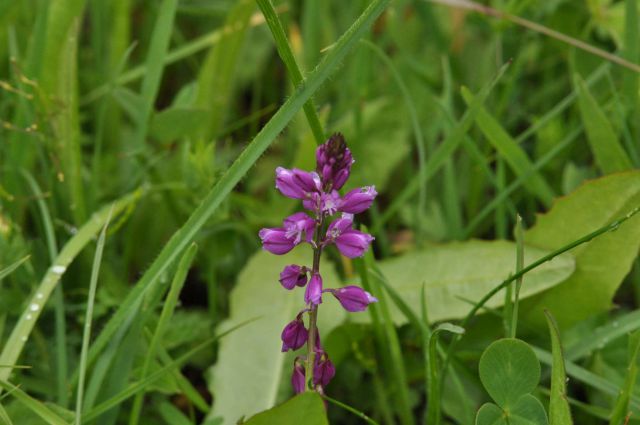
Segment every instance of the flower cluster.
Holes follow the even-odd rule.
[[[314,253],[312,267],[292,264],[285,267],[280,274],[280,284],[289,291],[297,287],[305,287],[304,299],[306,306],[282,331],[282,351],[297,350],[307,344],[308,356],[298,356],[295,360],[291,383],[296,393],[303,392],[310,387],[320,391],[328,384],[335,374],[335,368],[322,346],[316,324],[318,305],[322,303],[322,296],[326,293],[332,294],[348,312],[361,312],[371,303],[378,300],[358,286],[348,286],[332,289],[324,289],[320,268],[321,253],[328,246],[335,245],[342,255],[351,258],[360,257],[365,253],[374,237],[353,228],[353,215],[363,212],[369,208],[377,194],[373,186],[354,189],[341,196],[339,192],[348,179],[354,159],[341,134],[334,134],[316,150],[317,167],[314,172],[278,167],[276,171],[276,188],[287,197],[301,200],[304,208],[309,212],[298,212],[284,219],[282,227],[261,229],[259,233],[264,249],[276,255],[286,254],[302,242],[312,245]],[[302,319],[308,313],[308,328]]]

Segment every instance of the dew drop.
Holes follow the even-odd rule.
[[[32,303],[29,308],[31,311],[35,312],[39,310],[40,308],[41,307],[37,304],[35,303]]]
[[[27,314],[25,317],[26,320],[30,320],[34,317],[30,314]]]
[[[56,274],[62,274],[66,271],[66,267],[62,265],[54,265],[53,267],[52,265],[51,271]]]
[[[44,297],[45,296],[41,293],[37,293],[36,296],[37,299],[43,299]]]
[[[616,321],[615,320],[612,324],[612,326],[615,327],[613,328],[618,327],[618,322]]]
[[[27,340],[27,336],[22,336],[21,339],[21,341],[26,342]]]

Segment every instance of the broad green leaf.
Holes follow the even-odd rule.
[[[258,414],[249,419],[247,422],[242,422],[248,425],[297,425],[301,424],[310,425],[329,425],[326,415],[326,410],[320,396],[316,393],[308,392],[300,394],[284,403],[269,410]]]
[[[475,424],[478,425],[501,425],[505,424],[503,416],[503,411],[499,407],[492,403],[486,403],[480,407],[477,413]]]
[[[631,164],[628,156],[622,147],[612,126],[600,106],[591,94],[584,81],[577,75],[574,80],[579,92],[578,102],[583,121],[586,131],[588,140],[596,162],[601,170],[606,174],[631,169]]]
[[[511,338],[506,338],[494,342],[483,352],[479,364],[479,377],[484,387],[495,402],[506,411],[514,408],[521,397],[533,391],[538,384],[540,377],[540,364],[533,350],[523,341]]]
[[[535,169],[527,154],[518,144],[506,131],[498,121],[482,106],[478,112],[476,118],[476,122],[487,139],[506,161],[515,173],[520,176],[525,175],[529,176],[524,184],[527,189],[534,194],[547,206],[551,205],[554,196],[554,192],[544,178]],[[461,91],[467,105],[470,105],[474,98],[473,94],[467,89],[463,87]]]
[[[636,216],[623,223],[617,231],[607,233],[572,250],[576,263],[575,272],[559,285],[522,303],[521,311],[530,324],[534,321],[539,327],[543,325],[543,308],[552,311],[561,329],[590,315],[610,308],[613,295],[630,269],[640,246],[640,217]],[[544,249],[554,250],[566,245],[626,214],[640,204],[640,170],[612,175],[590,181],[569,195],[558,200],[549,212],[538,217],[536,224],[525,233],[525,243]],[[524,290],[528,284],[525,276]]]
[[[224,424],[235,424],[240,417],[251,415],[275,405],[281,384],[285,381],[288,387],[294,356],[281,352],[281,332],[285,325],[294,319],[297,313],[304,308],[304,288],[299,288],[289,291],[283,288],[278,281],[280,272],[288,264],[310,265],[313,250],[307,246],[301,246],[286,255],[277,257],[263,250],[252,257],[238,277],[236,285],[230,295],[230,318],[218,328],[218,333],[247,319],[258,317],[256,321],[226,337],[220,344],[218,360],[212,371],[210,388],[216,400],[213,406],[212,417],[219,416],[224,417]],[[346,315],[337,301],[331,295],[325,294],[319,309],[318,322],[321,337],[326,337],[331,330],[343,321]],[[332,266],[324,258],[321,268],[324,288],[341,286]],[[296,354],[304,354],[303,348]]]
[[[507,425],[547,425],[548,423],[547,415],[543,406],[537,398],[530,394],[526,394],[520,398],[509,412],[509,420]]]
[[[378,99],[365,104],[358,118],[362,122],[357,122],[355,113],[348,114],[345,118],[336,123],[335,128],[340,130],[344,134],[350,149],[357,161],[352,168],[352,173],[348,184],[354,187],[358,186],[375,185],[379,191],[384,189],[393,169],[407,156],[410,150],[406,121],[406,113],[393,102],[388,99]]]
[[[567,397],[566,388],[566,376],[562,348],[558,329],[554,319],[548,312],[545,312],[551,338],[552,352],[553,361],[552,366],[549,411],[549,415],[550,425],[573,425],[571,413]]]
[[[421,251],[411,252],[389,260],[379,262],[378,265],[390,284],[415,313],[420,311],[420,297],[422,285],[425,284],[427,308],[431,322],[464,317],[472,307],[470,303],[478,300],[514,272],[516,247],[514,243],[506,241],[486,241],[472,240],[431,246]],[[563,255],[525,275],[520,296],[525,298],[556,285],[570,276],[574,269],[574,261],[571,255]],[[537,248],[526,246],[524,264],[527,265],[549,253]],[[392,316],[397,325],[406,322],[405,316],[393,305]],[[501,306],[504,302],[504,296],[498,294],[488,302],[487,306],[493,308]]]

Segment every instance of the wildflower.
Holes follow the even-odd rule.
[[[317,166],[316,171],[321,177],[324,191],[339,190],[347,180],[350,174],[351,166],[354,162],[351,152],[346,146],[344,138],[339,132],[330,137],[328,141],[317,148],[316,153]]]
[[[296,265],[287,265],[280,274],[280,278],[279,280],[283,287],[290,290],[297,286],[302,287],[306,285],[307,281],[307,268]]]
[[[305,296],[304,299],[307,304],[314,304],[316,305],[322,303],[322,297],[321,299],[323,284],[322,279],[319,273],[314,273],[311,278],[305,292]]]
[[[320,178],[316,172],[306,172],[297,169],[289,170],[279,166],[276,170],[276,188],[284,195],[290,198],[299,199],[308,199],[313,193],[320,192],[321,188],[321,183]]]
[[[341,304],[348,312],[355,312],[364,311],[368,305],[376,301],[379,301],[368,292],[357,286],[352,285],[336,289],[329,289],[325,292],[330,292]]]
[[[363,212],[369,208],[377,195],[377,193],[374,186],[368,186],[358,189],[354,189],[346,194],[339,202],[339,210],[346,213],[355,214]]]
[[[294,367],[291,379],[292,386],[296,395],[305,391],[306,383],[305,371],[304,366],[297,360],[301,360],[299,356],[294,363]]]
[[[314,368],[314,385],[322,385],[323,387],[327,385],[335,375],[335,367],[329,359],[328,355],[323,351],[319,351],[316,356],[316,360]]]
[[[306,342],[308,337],[308,332],[301,318],[301,313],[299,313],[295,320],[286,325],[282,332],[281,337],[283,343],[281,351],[285,352],[289,350],[296,350],[303,346]]]

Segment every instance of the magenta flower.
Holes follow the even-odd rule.
[[[338,300],[345,309],[350,312],[358,312],[366,310],[367,306],[372,303],[379,301],[368,292],[357,286],[350,285],[342,288],[325,290],[327,292],[331,292]]]
[[[322,297],[323,283],[320,274],[314,273],[310,279],[306,289],[304,299],[307,304],[314,304],[316,305],[322,303]]]
[[[307,282],[307,268],[296,265],[287,265],[280,274],[280,278],[279,280],[283,287],[291,291],[295,286],[303,287]]]
[[[321,183],[320,178],[316,172],[307,172],[297,169],[289,170],[279,166],[276,170],[276,188],[284,195],[290,198],[299,199],[306,199],[310,197],[312,193],[319,192],[321,191]]]
[[[303,366],[298,362],[299,358],[298,357],[294,363],[294,366],[291,379],[292,386],[296,395],[305,391],[306,383],[305,370]]]
[[[377,194],[374,186],[368,186],[358,189],[354,189],[349,192],[340,200],[338,209],[343,212],[353,214],[357,214],[366,211],[372,204]]]
[[[303,346],[306,342],[308,337],[308,332],[301,318],[301,312],[296,318],[296,319],[286,325],[281,334],[282,344],[281,352],[285,352],[289,350],[296,350]]]
[[[305,213],[300,212],[292,215],[286,218],[283,223],[287,238],[292,239],[296,246],[298,244],[303,240],[307,242],[311,242],[315,229],[316,222]]]
[[[283,228],[264,228],[259,231],[259,237],[261,238],[262,244],[264,249],[274,254],[279,255],[285,254],[293,249],[296,245],[287,235],[287,230]]]
[[[329,359],[327,353],[321,351],[316,354],[316,360],[314,368],[314,374],[313,379],[314,385],[322,385],[324,388],[330,382],[335,375],[335,368],[333,364]]]
[[[342,217],[336,220],[329,225],[326,235],[325,244],[335,243],[339,251],[345,256],[351,258],[361,257],[366,251],[371,243],[374,239],[371,235],[352,229],[352,214],[343,214]]]

